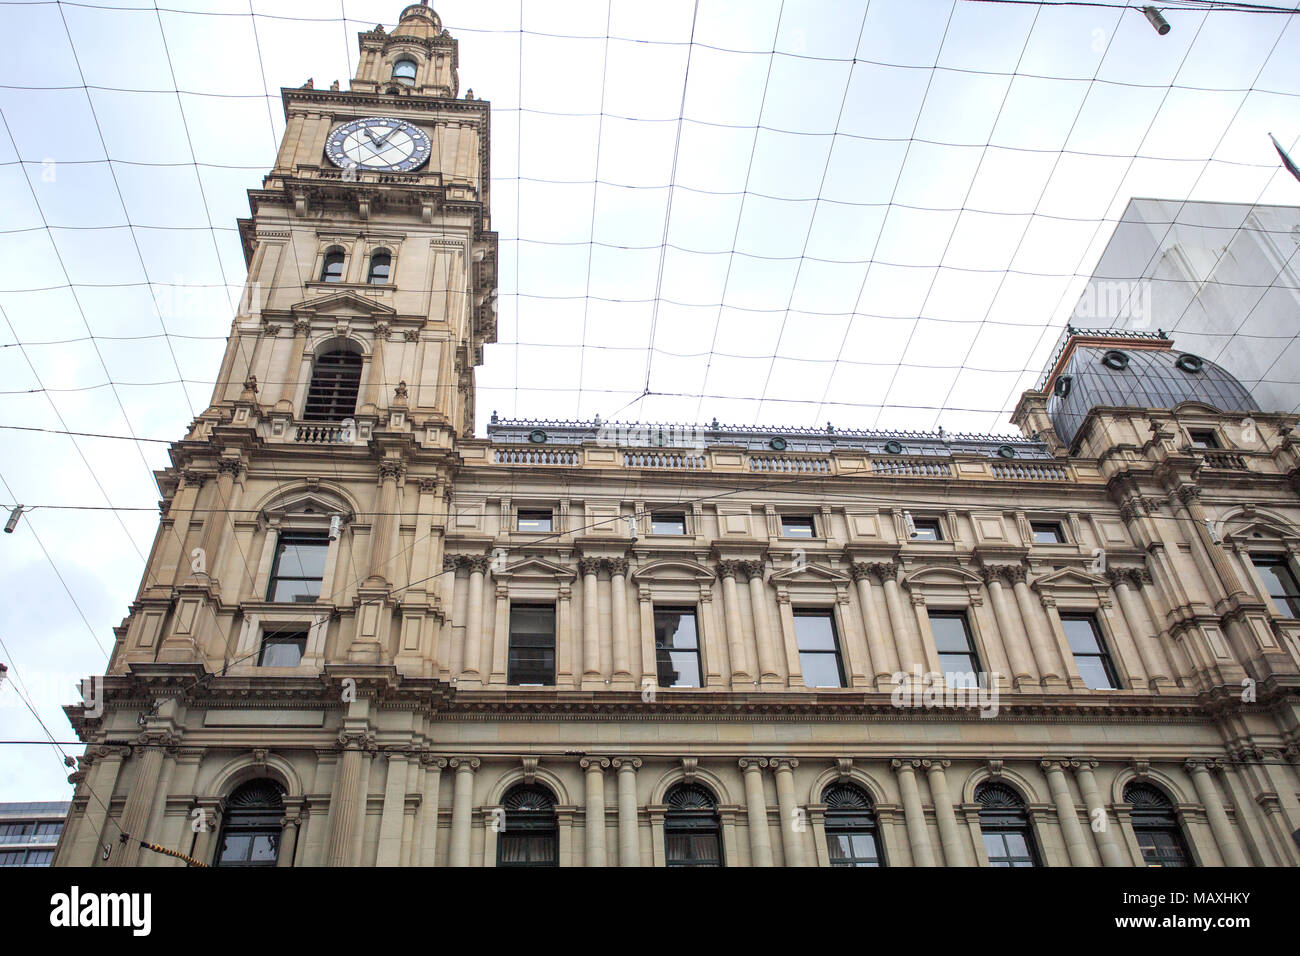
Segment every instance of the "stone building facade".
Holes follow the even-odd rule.
[[[1300,457],[1293,416],[1261,410],[1225,370],[1179,351],[1162,335],[1068,332],[1039,388],[1025,393],[1013,417],[1025,437],[494,421],[474,439],[474,369],[493,338],[496,243],[489,216],[488,103],[459,94],[455,43],[428,6],[411,5],[395,30],[365,32],[351,90],[285,89],[286,139],[242,226],[250,278],[212,400],[158,474],[162,518],[142,583],[93,698],[67,711],[86,748],[55,865],[185,865],[140,846],[151,842],[208,864],[302,866],[1297,865],[1300,822]]]

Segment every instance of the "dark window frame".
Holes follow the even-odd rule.
[[[977,687],[985,687],[987,679],[982,663],[982,657],[967,610],[947,608],[927,608],[927,617],[930,623],[931,635],[934,639],[935,649],[942,667],[944,657],[963,655],[967,657],[971,666],[970,672],[975,676]],[[959,620],[962,626],[967,650],[963,652],[941,649],[939,635],[934,629],[935,619],[946,620]],[[940,673],[966,673],[955,669],[951,672],[945,665]]]
[[[410,56],[403,56],[394,61],[389,81],[405,86],[411,87],[415,86],[419,66],[418,62]],[[405,71],[399,72],[399,68],[409,63],[411,67],[408,76]]]
[[[299,531],[290,529],[279,532],[275,551],[275,555],[266,593],[267,602],[283,604],[314,603],[319,600],[323,589],[323,566],[328,560],[329,537],[327,533],[310,531]],[[318,577],[304,574],[281,574],[281,564],[288,545],[302,546],[309,545],[323,548],[322,575]],[[319,585],[311,601],[292,601],[277,600],[275,596],[278,584],[282,582],[315,582]],[[295,569],[289,568],[290,573]],[[299,571],[306,570],[300,567]]]
[[[264,628],[258,656],[258,666],[299,666],[304,658],[310,632],[310,626],[286,625],[270,625]],[[267,651],[269,647],[295,645],[299,647],[298,660],[292,664],[266,664]]]
[[[556,811],[556,798],[549,790],[538,784],[519,783],[510,788],[501,800],[504,817],[502,829],[497,835],[497,866],[504,868],[553,868],[559,866],[558,818]],[[512,846],[522,850],[522,858],[511,850]],[[546,852],[534,858],[534,852],[544,848]]]
[[[1300,618],[1300,586],[1285,554],[1277,554],[1251,553],[1250,558],[1264,586],[1265,591],[1273,603],[1275,613],[1287,618]],[[1275,593],[1272,587],[1273,582],[1280,586],[1282,593]],[[1272,572],[1268,575],[1261,573],[1267,568]]]
[[[942,524],[939,518],[926,517],[918,518],[913,515],[913,525],[918,533],[916,537],[908,537],[911,542],[921,541],[940,542],[946,540],[943,534]],[[932,537],[921,533],[925,531],[931,533]]]
[[[848,679],[844,664],[843,644],[839,637],[835,612],[833,607],[804,606],[791,609],[795,627],[796,647],[800,662],[800,669],[805,682],[804,686],[810,689],[845,688],[849,686]],[[823,618],[829,621],[832,640],[834,646],[833,651],[819,648],[805,649],[800,642],[798,622],[801,617],[806,618]],[[839,682],[835,685],[807,685],[807,668],[803,667],[805,655],[834,656]]]
[[[1043,865],[1033,828],[1024,799],[1009,786],[1001,783],[985,782],[975,789],[975,800],[982,805],[978,813],[981,836],[990,867],[1029,868]],[[1011,849],[1007,841],[1008,834],[1018,835],[1025,843],[1025,853],[1019,853]],[[990,853],[990,836],[1006,851],[997,855]]]
[[[1064,522],[1052,520],[1054,521],[1035,521],[1029,523],[1034,544],[1063,544],[1068,543],[1064,530]],[[1051,533],[1055,540],[1045,541],[1039,539],[1039,533]]]
[[[259,778],[244,783],[230,794],[223,816],[221,830],[217,840],[213,866],[230,868],[277,867],[281,844],[282,827],[280,821],[284,816],[283,787],[268,778]],[[232,836],[269,837],[276,854],[270,859],[255,860],[235,858],[225,859],[228,838]]]
[[[669,807],[664,816],[665,867],[726,867],[721,824],[716,797],[699,784],[682,782],[675,785],[665,794],[664,802]],[[701,846],[699,838],[710,838],[716,852],[710,855],[688,858],[677,856],[674,837],[685,839],[694,838],[689,844],[694,850]]]
[[[1093,687],[1088,688],[1107,690],[1123,689],[1123,684],[1108,645],[1105,634],[1097,614],[1091,611],[1061,611],[1059,615],[1064,629],[1066,622],[1077,621],[1086,622],[1090,627],[1098,649],[1097,652],[1078,652],[1071,645],[1070,650],[1077,663],[1080,657],[1098,659],[1111,685],[1107,688]],[[1067,646],[1069,645],[1067,628]]]
[[[1167,867],[1191,868],[1197,866],[1173,803],[1163,791],[1151,784],[1141,781],[1130,781],[1124,789],[1123,800],[1130,806],[1129,822],[1142,855],[1141,865],[1152,868]]]
[[[518,508],[516,514],[515,531],[527,533],[553,533],[555,528],[554,508]],[[540,523],[544,514],[546,527],[526,528],[522,526],[525,521],[536,522]]]
[[[781,536],[788,538],[814,539],[818,537],[816,518],[812,513],[784,514],[780,515]],[[803,533],[803,529],[806,524],[807,534]]]
[[[685,512],[660,512],[651,514],[651,533],[664,535],[683,536],[687,535],[687,524]],[[655,526],[671,523],[676,527],[680,526],[681,531],[673,530],[664,530]]]
[[[344,281],[346,265],[346,254],[343,250],[334,249],[326,252],[323,259],[322,268],[319,281],[330,283],[340,283]]]
[[[507,660],[507,686],[556,686],[557,629],[557,615],[555,603],[521,601],[510,603],[509,610]],[[537,632],[516,630],[516,611],[545,611],[549,611],[550,633],[550,645],[543,643],[518,643],[524,636],[537,641]],[[545,662],[549,651],[549,673],[539,664],[526,665],[520,658],[525,656],[522,651],[541,652],[533,654]],[[534,676],[547,679],[534,680]]]
[[[883,867],[887,865],[873,801],[862,787],[854,783],[834,783],[823,789],[821,801],[826,807],[824,825],[828,855],[833,853],[833,837],[849,837],[852,845],[852,838],[868,837],[874,846],[874,857],[857,856],[855,852],[837,858],[833,854],[830,860],[831,867]]]
[[[653,609],[654,641],[656,657],[656,676],[657,686],[661,688],[686,688],[691,689],[702,688],[704,684],[704,673],[699,625],[700,616],[696,606],[655,605]],[[695,641],[694,649],[681,646],[667,647],[661,640],[661,616],[675,615],[684,616],[688,615],[692,618]],[[696,669],[697,682],[693,684],[685,683],[664,683],[665,663],[671,669],[677,667],[676,654],[691,657]]]
[[[370,257],[367,273],[367,285],[385,285],[391,283],[393,257],[390,251],[386,250],[376,250]],[[376,281],[378,276],[377,268],[381,264],[383,269],[382,280]]]
[[[1223,446],[1215,429],[1211,428],[1188,428],[1189,446],[1194,449],[1211,450],[1221,450]]]

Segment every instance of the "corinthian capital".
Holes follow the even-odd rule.
[[[623,558],[614,558],[612,559],[605,559],[602,563],[611,576],[619,575],[626,576],[628,569],[628,561]]]
[[[869,573],[878,579],[882,584],[888,581],[896,581],[897,569],[897,562],[889,561],[891,562],[881,562],[871,563],[867,565]]]
[[[717,575],[720,579],[725,579],[729,578],[734,579],[743,574],[743,566],[745,562],[734,560],[724,560],[718,562]]]

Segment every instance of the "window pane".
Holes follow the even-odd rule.
[[[964,616],[931,612],[929,618],[937,650],[941,653],[951,653],[970,654],[971,646]]]
[[[800,664],[806,687],[843,687],[838,660],[838,655],[833,653],[812,653],[800,652]]]
[[[1114,689],[1114,684],[1101,657],[1090,655],[1076,655],[1075,660],[1079,672],[1087,687],[1091,689]]]
[[[781,520],[783,537],[814,537],[814,530],[813,519],[809,516],[783,516]]]
[[[279,562],[276,573],[281,577],[289,577],[320,578],[323,574],[328,548],[328,540],[307,540],[292,538],[282,542],[279,549]]]
[[[651,521],[651,532],[656,534],[686,535],[685,515],[653,515]]]
[[[517,530],[533,532],[552,532],[552,511],[530,511],[520,510],[518,514]]]
[[[249,860],[253,836],[252,834],[230,833],[225,835],[221,856],[221,862],[240,862]]]
[[[1069,617],[1062,615],[1062,624],[1066,634],[1070,648],[1075,654],[1086,653],[1100,653],[1102,649],[1100,645],[1095,621],[1090,617]]]
[[[1031,527],[1035,543],[1062,543],[1064,539],[1060,526],[1054,523],[1033,523]]]
[[[278,580],[273,582],[273,588],[270,600],[274,602],[290,602],[309,603],[313,602],[318,598],[321,588],[321,580]]]
[[[942,673],[960,675],[957,679],[965,686],[972,687],[978,686],[978,673],[970,654],[961,654],[939,653],[939,660]]]
[[[798,647],[801,651],[814,650],[822,650],[837,651],[837,646],[832,618],[829,613],[803,613],[795,612],[794,619]]]
[[[658,684],[663,687],[702,687],[701,681],[698,652],[693,651],[671,652],[660,651],[658,661]]]
[[[694,649],[698,648],[698,637],[694,610],[656,610],[654,616],[656,645],[672,650]]]
[[[289,638],[282,638],[274,636],[269,636],[264,639],[261,661],[261,666],[299,666],[305,650],[305,637]]]
[[[915,519],[914,523],[917,534],[912,540],[925,540],[938,541],[943,539],[940,530],[939,521],[932,519]]]

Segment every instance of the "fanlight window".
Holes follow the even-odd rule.
[[[392,74],[392,80],[404,86],[414,86],[418,66],[414,60],[407,58],[401,58],[394,63]]]
[[[558,865],[558,829],[554,798],[549,791],[538,785],[519,784],[508,791],[502,801],[505,812],[504,827],[498,835],[498,852],[497,865],[505,867],[554,867]]]
[[[1033,867],[1039,865],[1035,844],[1026,809],[1022,797],[1003,783],[991,782],[982,784],[975,792],[975,801],[981,805],[979,813],[981,831],[990,865],[996,867]]]
[[[391,255],[386,252],[376,252],[371,256],[368,279],[369,284],[380,285],[389,283],[391,269]]]
[[[304,421],[322,421],[337,422],[352,416],[355,411],[361,375],[362,360],[360,355],[348,351],[336,350],[322,354],[316,361],[313,371],[303,415]]]
[[[664,821],[666,866],[703,867],[719,867],[723,865],[721,849],[719,818],[715,799],[706,789],[694,784],[679,784],[666,794],[665,801],[668,807]]]
[[[283,790],[277,782],[267,779],[257,779],[244,784],[234,791],[227,801],[215,865],[225,867],[272,867],[277,865],[284,812]]]
[[[344,252],[335,250],[325,254],[321,277],[322,282],[342,282],[345,257]]]
[[[834,784],[823,790],[822,801],[826,806],[825,829],[831,867],[876,867],[884,865],[872,800],[862,789],[852,784]]]
[[[1124,798],[1131,808],[1130,820],[1138,844],[1142,852],[1144,865],[1151,867],[1188,867],[1194,865],[1182,833],[1173,805],[1167,796],[1154,786],[1143,782],[1131,782],[1125,787]]]

